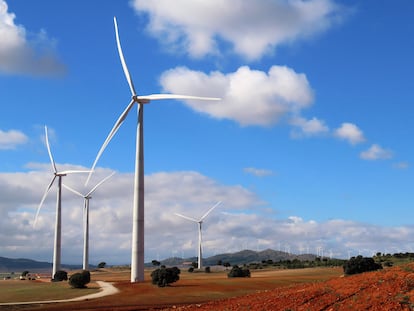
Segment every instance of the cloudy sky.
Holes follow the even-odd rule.
[[[35,212],[53,173],[45,143],[44,126],[48,125],[50,145],[58,169],[89,169],[111,128],[130,100],[130,93],[116,49],[113,16],[117,17],[125,58],[139,94],[168,93],[221,97],[220,102],[168,101],[153,102],[145,109],[145,203],[146,261],[174,256],[196,256],[197,233],[195,224],[173,215],[177,212],[197,219],[218,201],[224,202],[205,219],[203,235],[204,256],[245,249],[261,250],[269,248],[297,253],[322,251],[327,255],[344,258],[357,254],[370,255],[374,252],[414,251],[413,172],[412,123],[414,55],[412,1],[300,0],[246,1],[242,0],[108,1],[0,0],[0,256],[52,261],[56,189],[52,188],[33,228]],[[83,194],[113,171],[117,173],[94,192],[90,205],[91,263],[126,264],[130,262],[132,203],[136,115],[134,108],[100,159],[90,184],[85,188],[86,175],[68,175],[63,182]],[[64,189],[63,194],[62,262],[82,263],[82,199]]]

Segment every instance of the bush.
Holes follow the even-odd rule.
[[[180,269],[176,267],[170,268],[161,267],[161,268],[155,270],[151,273],[152,283],[152,284],[157,285],[159,286],[157,287],[164,287],[169,285],[170,284],[179,280]]]
[[[206,268],[205,266],[205,273],[211,273],[211,269],[208,265]]]
[[[188,271],[189,273],[193,273],[194,271],[194,267],[189,267]]]
[[[90,281],[90,272],[85,270],[84,270],[80,273],[76,273],[72,275],[69,279],[69,283],[72,288],[86,288],[86,283],[87,285]]]
[[[97,267],[101,269],[101,268],[105,268],[106,264],[106,262],[100,262]]]
[[[382,269],[382,265],[378,263],[375,262],[373,258],[358,256],[357,257],[353,257],[348,260],[343,266],[344,273],[347,275],[357,274],[360,273]]]
[[[57,271],[53,277],[52,281],[56,282],[61,281],[67,281],[68,279],[67,272],[62,270],[58,270],[60,271]]]
[[[228,276],[229,278],[234,277],[250,277],[250,270],[246,268],[241,268],[236,265],[235,265],[228,274]]]

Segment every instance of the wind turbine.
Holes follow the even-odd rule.
[[[45,125],[45,139],[47,148],[53,171],[53,176],[50,182],[45,191],[37,210],[34,221],[34,226],[36,225],[37,219],[41,208],[50,190],[56,179],[58,180],[57,189],[57,196],[55,226],[54,247],[53,260],[52,277],[54,277],[55,273],[60,270],[61,264],[61,197],[62,177],[74,173],[90,173],[90,170],[74,170],[58,171],[53,157],[51,151],[49,142],[48,135],[47,127]]]
[[[136,103],[138,106],[138,119],[136,133],[136,147],[135,166],[134,189],[133,214],[132,246],[131,263],[131,282],[140,282],[144,281],[144,161],[143,126],[144,104],[148,104],[151,100],[172,99],[212,100],[219,100],[219,98],[204,97],[170,94],[154,94],[142,96],[137,95],[133,82],[125,61],[120,42],[116,17],[114,17],[114,22],[116,39],[118,52],[125,76],[127,80],[131,93],[132,97],[130,102],[120,116],[111,130],[98,153],[91,170],[93,171],[100,157],[112,138],[124,121],[130,111]],[[87,184],[90,178],[90,174],[85,184]]]
[[[102,180],[97,184],[88,192],[84,195],[70,187],[64,184],[63,183],[63,187],[77,195],[84,198],[83,220],[84,220],[83,226],[84,232],[84,236],[83,259],[83,270],[88,270],[89,268],[89,202],[91,198],[91,194],[102,184],[116,173],[114,172]]]
[[[198,220],[194,218],[190,217],[177,213],[175,213],[175,215],[196,223],[198,224],[198,269],[202,269],[202,225],[203,221],[211,211],[217,207],[217,206],[223,202],[220,201],[217,203],[211,208],[199,219]]]

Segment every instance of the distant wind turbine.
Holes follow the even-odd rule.
[[[212,100],[219,100],[219,98],[202,97],[171,94],[154,94],[142,96],[137,95],[133,82],[125,61],[120,42],[116,18],[114,16],[114,22],[117,46],[118,52],[125,76],[129,85],[132,97],[130,102],[120,116],[111,130],[98,153],[91,170],[93,171],[101,155],[123,122],[134,105],[138,104],[138,119],[136,133],[136,155],[135,166],[134,189],[133,214],[132,246],[131,263],[131,282],[140,282],[144,281],[144,162],[143,125],[144,104],[148,104],[151,100],[172,99]],[[85,184],[87,184],[90,178],[90,174]]]
[[[89,202],[91,198],[92,193],[101,185],[116,173],[114,172],[106,177],[93,187],[90,191],[85,194],[83,194],[64,184],[63,183],[63,187],[77,195],[84,198],[83,220],[84,220],[83,224],[84,236],[83,259],[83,270],[89,270]]]
[[[61,264],[61,197],[62,177],[68,174],[77,173],[89,173],[89,170],[74,170],[58,171],[54,160],[51,151],[49,143],[47,127],[45,125],[45,139],[47,148],[53,171],[53,176],[50,182],[45,191],[37,210],[34,221],[34,227],[37,221],[40,210],[50,190],[56,179],[58,180],[57,189],[56,217],[55,226],[54,247],[53,260],[52,277],[54,277],[55,273],[60,270]]]
[[[196,223],[198,224],[198,269],[202,269],[202,225],[203,221],[212,210],[222,203],[220,200],[218,203],[217,203],[211,208],[199,219],[198,220],[178,213],[175,213],[175,215]]]

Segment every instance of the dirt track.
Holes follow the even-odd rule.
[[[225,279],[221,277],[185,276],[171,287],[163,288],[157,288],[148,282],[131,284],[127,281],[119,281],[114,285],[121,290],[118,294],[90,301],[66,303],[53,305],[33,306],[22,310],[120,310],[179,310],[183,311],[200,310],[266,310],[279,311],[296,310],[382,310],[386,311],[401,310],[414,310],[414,263],[401,267],[390,268],[382,271],[362,274],[348,277],[340,277],[338,269],[327,270],[323,271],[326,281],[313,282],[309,283],[310,279],[315,279],[315,274],[306,275],[306,273],[317,273],[317,270],[281,271],[271,275],[254,277],[247,279]],[[302,284],[292,285],[285,285],[296,281]]]

